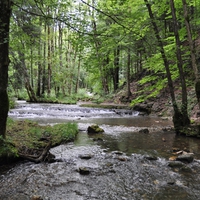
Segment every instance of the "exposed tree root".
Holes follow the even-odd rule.
[[[49,141],[45,148],[43,150],[31,149],[26,148],[28,147],[24,147],[19,151],[18,155],[22,158],[29,160],[36,163],[45,162],[54,162],[55,160],[55,156],[49,152],[49,151],[51,147],[52,143],[53,142]]]

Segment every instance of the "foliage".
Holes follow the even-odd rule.
[[[13,146],[12,142],[8,139],[4,139],[1,135],[0,138],[0,161],[2,157],[3,158],[17,157],[17,149]]]
[[[77,124],[73,123],[69,123],[67,124],[57,124],[53,126],[53,129],[52,127],[48,127],[46,131],[50,134],[53,139],[54,143],[52,144],[54,145],[58,144],[62,142],[62,143],[67,142],[74,140],[76,133],[77,135],[77,131],[78,129]]]
[[[138,91],[133,91],[137,97],[132,103],[142,102],[150,98],[155,98],[163,88],[167,87],[166,75],[166,71],[159,45],[155,36],[146,5],[144,0],[134,1],[129,0],[121,1],[108,0],[94,1],[83,1],[45,0],[41,2],[16,0],[13,6],[13,14],[11,18],[10,47],[9,90],[13,90],[18,99],[28,99],[31,95],[36,96],[38,101],[44,102],[65,103],[75,103],[80,100],[91,100],[94,102],[100,103],[106,99],[105,95],[114,94],[124,82],[129,83],[131,77],[137,78],[140,88]],[[172,81],[179,81],[180,73],[177,67],[176,49],[176,45],[170,6],[164,1],[155,0],[151,5],[162,43],[169,65]],[[183,7],[183,2],[179,0],[175,2],[181,46],[180,46],[184,62],[183,67],[185,74],[191,73],[191,79],[193,78],[190,55],[187,39],[187,33],[184,22]],[[196,44],[195,39],[198,39],[198,31],[200,27],[199,13],[200,3],[197,1],[187,1],[193,38],[193,43]],[[197,60],[199,59],[199,49],[195,48],[196,52]],[[95,94],[93,97],[87,95],[88,90]]]
[[[133,106],[137,104],[145,101],[146,99],[144,95],[141,95],[139,96],[135,99],[131,101],[131,106]]]
[[[55,93],[64,98],[67,97],[69,103],[76,101],[80,97],[74,97],[74,93],[77,93],[79,89],[86,88],[91,89],[94,93],[103,94],[113,92],[113,87],[114,71],[116,67],[116,58],[115,51],[118,46],[120,50],[119,61],[119,83],[127,79],[126,75],[127,71],[127,55],[128,49],[130,49],[131,61],[131,77],[145,68],[152,71],[156,74],[159,72],[165,74],[164,65],[154,36],[149,21],[149,16],[144,1],[120,1],[106,0],[93,2],[89,1],[85,3],[76,1],[70,1],[66,2],[62,0],[45,1],[36,5],[33,1],[29,0],[26,2],[18,0],[13,8],[13,17],[11,21],[11,40],[10,49],[11,65],[9,73],[12,80],[14,89],[23,90],[27,75],[34,91],[39,91],[39,98],[44,98],[44,93],[48,93],[48,97],[52,98],[53,94],[52,90],[55,89]],[[175,55],[175,40],[171,30],[172,24],[169,5],[164,1],[157,1],[151,6],[155,13],[161,36],[165,45],[164,46],[168,59],[174,62],[171,66],[173,66],[176,60]],[[186,32],[184,24],[181,1],[176,1],[177,15],[180,21],[180,37],[183,43],[186,37]],[[194,9],[193,17],[191,21],[196,30],[199,26],[198,13],[198,4],[196,1],[188,2]],[[172,74],[174,81],[178,76],[178,71],[176,67],[172,67]],[[44,91],[38,90],[39,85],[45,85]],[[19,98],[27,99],[28,98],[20,93]],[[152,80],[157,78],[154,75],[147,78]],[[109,90],[110,91],[106,91],[106,84]],[[184,49],[184,54],[188,51]],[[145,82],[144,78],[141,82]]]
[[[15,107],[15,98],[14,98],[10,96],[9,97],[9,109],[11,109]]]

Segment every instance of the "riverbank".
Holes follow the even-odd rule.
[[[73,123],[58,124],[54,126],[45,125],[47,126],[42,126],[35,122],[27,120],[19,121],[12,120],[12,119],[8,117],[7,124],[6,140],[1,141],[2,143],[0,151],[0,164],[8,163],[12,162],[16,160],[26,159],[30,160],[34,162],[41,162],[45,160],[49,162],[53,161],[53,156],[49,152],[50,148],[54,147],[67,142],[74,140],[78,132],[77,124]]]

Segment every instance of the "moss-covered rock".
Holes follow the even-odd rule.
[[[200,138],[200,125],[189,125],[191,126],[182,127],[179,131],[180,134],[188,137],[195,137]]]
[[[89,126],[87,130],[88,134],[102,133],[105,131],[97,125],[96,124],[94,125]]]

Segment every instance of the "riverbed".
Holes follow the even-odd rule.
[[[138,112],[122,109],[106,109],[84,108],[77,105],[43,104],[32,104],[20,101],[15,109],[10,111],[9,116],[17,120],[31,119],[38,122],[42,125],[70,122],[78,122],[79,134],[74,142],[59,146],[51,149],[51,152],[56,156],[57,162],[53,163],[45,163],[35,164],[30,162],[26,162],[19,163],[9,169],[4,171],[0,176],[0,200],[21,200],[30,199],[34,196],[42,199],[57,200],[97,200],[143,200],[198,200],[200,195],[200,178],[199,174],[200,170],[200,139],[188,138],[175,135],[172,128],[172,121],[158,117],[140,116]],[[194,153],[195,159],[192,163],[173,168],[169,167],[169,159],[174,148]],[[92,124],[97,124],[106,131],[103,134],[87,135],[87,127]],[[148,132],[143,131],[148,129]]]

